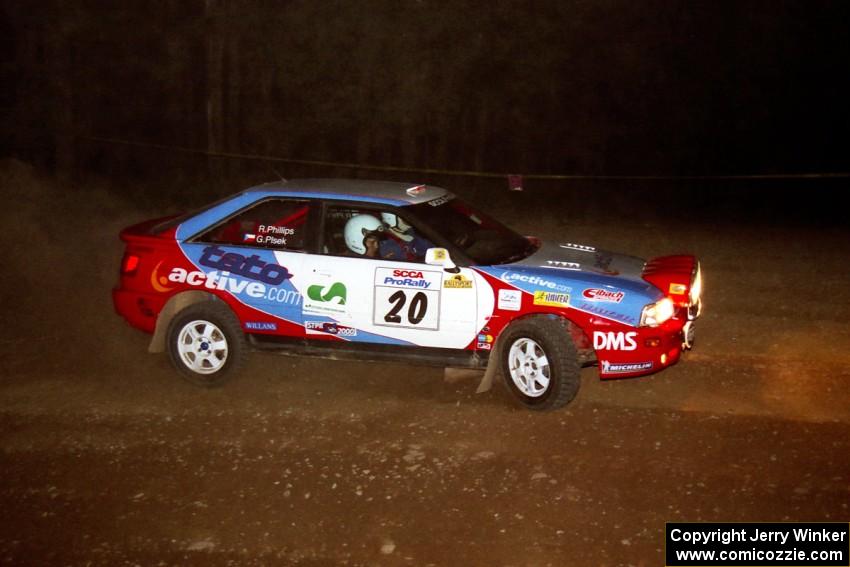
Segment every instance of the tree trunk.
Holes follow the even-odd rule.
[[[224,17],[226,0],[206,0],[205,8],[206,34],[207,102],[206,106],[207,120],[207,151],[212,154],[222,152],[224,148],[224,69],[225,40]],[[208,156],[208,173],[216,184],[223,178],[224,170],[221,158]]]
[[[489,125],[488,121],[489,117],[488,107],[486,98],[482,98],[479,105],[475,123],[474,151],[474,160],[473,169],[477,171],[483,171],[485,166],[484,159],[485,151],[488,141]]]
[[[71,23],[60,19],[61,8],[55,22],[47,25],[46,51],[47,67],[50,76],[49,83],[54,102],[52,116],[53,127],[54,163],[56,175],[61,181],[68,181],[72,178],[75,164],[73,73],[73,46],[69,40]]]
[[[229,151],[242,154],[241,135],[241,126],[242,122],[241,109],[241,74],[239,37],[232,33],[227,44],[227,85],[226,114],[227,118],[226,143]],[[235,171],[241,174],[243,169],[240,162],[232,161],[232,166],[237,166]]]

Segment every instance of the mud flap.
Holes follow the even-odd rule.
[[[500,349],[500,341],[497,339],[493,346],[484,375],[481,380],[476,391],[476,395],[491,390],[494,379],[499,369],[500,359],[499,351]]]

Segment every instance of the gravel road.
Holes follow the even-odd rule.
[[[181,382],[164,357],[146,354],[147,336],[129,328],[112,311],[109,294],[122,250],[115,236],[119,228],[146,215],[99,193],[58,197],[55,188],[18,164],[3,165],[4,186],[18,199],[18,208],[1,213],[23,246],[4,246],[2,292],[7,332],[0,341],[0,561],[10,564],[135,565],[662,565],[666,521],[848,521],[850,514],[850,283],[848,231],[836,229],[725,228],[676,222],[645,225],[584,221],[567,227],[554,218],[518,219],[513,226],[541,236],[590,243],[644,256],[690,250],[702,257],[706,311],[698,326],[696,347],[677,366],[647,378],[600,382],[593,369],[584,369],[580,394],[567,409],[538,415],[515,407],[502,387],[476,396],[480,372],[295,358],[257,352],[238,380],[211,392]],[[56,224],[44,211],[72,212]]]

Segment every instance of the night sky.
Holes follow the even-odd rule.
[[[847,172],[850,123],[846,29],[850,7],[847,2],[541,2],[532,7],[523,2],[457,3],[375,1],[343,3],[215,0],[208,2],[3,2],[3,154],[55,167],[58,161],[84,171],[141,177],[186,171],[187,162],[168,163],[160,150],[153,168],[145,151],[86,141],[84,137],[102,137],[233,153],[401,167],[540,174],[685,176]],[[231,163],[227,171],[256,168],[257,164]]]

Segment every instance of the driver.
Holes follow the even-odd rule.
[[[383,212],[381,216],[384,224],[388,227],[380,244],[380,254],[382,258],[406,261],[422,261],[428,248],[431,247],[431,243],[417,235],[414,229],[395,213]]]
[[[344,236],[345,242],[349,250],[358,256],[363,256],[375,258],[379,257],[379,243],[385,226],[374,216],[366,214],[361,214],[352,217],[346,223],[344,230]]]

